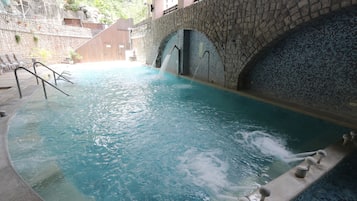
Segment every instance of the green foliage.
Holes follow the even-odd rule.
[[[66,4],[64,6],[65,9],[68,10],[76,11],[80,10],[80,3],[78,1],[74,0],[67,0]]]
[[[69,53],[70,57],[72,61],[78,61],[82,59],[83,57],[79,54],[73,50],[70,50]]]
[[[40,59],[44,62],[48,61],[48,59],[52,57],[52,53],[48,50],[43,48],[33,48],[31,52],[31,57],[35,58],[39,58]]]
[[[33,40],[37,45],[38,41],[38,37],[37,36],[33,36]]]
[[[115,0],[111,1],[103,0],[76,0],[77,3],[81,5],[87,5],[92,6],[98,8],[98,9],[103,16],[100,20],[102,23],[107,24],[111,24],[117,20],[117,19],[121,18],[125,19],[132,18],[134,19],[134,23],[137,23],[145,19],[147,15],[147,5],[143,4],[147,1],[145,0]],[[74,0],[69,0],[72,1],[76,1]]]
[[[17,44],[19,44],[21,40],[21,37],[17,34],[15,34],[15,40]]]

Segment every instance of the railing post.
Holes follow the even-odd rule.
[[[37,75],[36,67],[37,63],[35,59],[32,59],[33,63],[34,61],[33,65],[34,73]],[[38,86],[39,84],[38,77],[35,76],[37,84]]]
[[[210,78],[209,80],[210,74],[210,52],[207,50],[206,50],[203,55],[201,59],[203,59],[204,55],[207,53],[208,54],[207,69],[207,81],[210,82]]]
[[[43,80],[42,79],[42,84],[44,92],[45,99],[47,100],[47,95],[45,87],[45,84]]]
[[[40,62],[36,61],[34,61],[33,66],[35,74],[37,75],[36,67],[38,63],[39,64],[51,71],[53,72],[54,77],[55,85],[57,85],[56,76],[56,74],[60,77],[64,79],[66,81],[71,83],[72,84],[74,83],[72,82],[71,81],[60,74],[47,66],[44,64]],[[39,84],[38,79],[40,77],[36,77],[37,81],[37,84]]]
[[[14,71],[17,85],[19,93],[20,99],[22,98],[22,94],[19,81],[18,79],[17,72],[18,68],[17,67]]]
[[[43,88],[45,97],[47,100],[47,95],[45,87],[45,83],[46,83],[57,90],[68,96],[70,95],[66,93],[54,85],[40,77],[34,73],[27,69],[23,67],[20,66],[18,67],[14,70],[15,75],[18,88],[20,96],[21,99],[22,97],[22,95],[19,82],[17,74],[17,70],[20,69],[22,69],[26,71],[42,81]]]
[[[53,75],[55,84],[57,87],[57,84],[56,75],[54,71],[53,70]]]

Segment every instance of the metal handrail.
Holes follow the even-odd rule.
[[[207,73],[208,73],[207,78],[208,82],[210,82],[209,78],[210,74],[210,52],[208,50],[204,51],[204,52],[200,59],[201,60],[204,58],[205,54],[208,54],[208,60]]]
[[[39,78],[42,82],[42,84],[44,92],[45,99],[47,99],[47,95],[45,87],[45,83],[46,83],[59,91],[68,96],[70,96],[70,95],[66,93],[52,84],[41,77],[34,73],[24,67],[18,66],[20,67],[17,67],[14,71],[17,85],[20,97],[21,98],[22,98],[22,94],[20,85],[19,80],[17,74],[17,70],[22,69],[28,72],[34,76],[35,76],[37,80],[37,82]]]
[[[169,14],[170,13],[178,9],[178,5],[177,4],[169,8],[167,8],[167,9],[163,11],[163,15]]]
[[[37,76],[37,72],[36,69],[37,64],[39,64],[53,72],[54,80],[56,86],[57,86],[57,82],[56,75],[58,75],[58,79],[60,77],[64,79],[66,81],[72,84],[74,84],[74,83],[63,76],[49,67],[42,63],[37,61],[36,60],[33,64],[34,71]],[[38,77],[36,77],[37,84],[39,84]]]
[[[175,49],[177,49],[178,53],[178,73],[180,76],[181,72],[181,67],[180,69],[181,65],[181,58],[180,60],[181,56],[181,51],[179,47],[175,44],[170,51],[170,55],[174,50]]]

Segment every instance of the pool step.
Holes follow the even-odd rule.
[[[95,199],[88,196],[83,195],[72,183],[67,181],[64,177],[63,173],[55,162],[51,162],[46,165],[39,167],[38,175],[32,180],[30,185],[37,191],[44,200],[56,200],[77,201],[90,201]]]
[[[20,157],[15,157],[16,163],[21,161],[22,166],[17,166],[17,170],[22,176],[29,186],[30,186],[45,200],[55,200],[78,201],[90,201],[94,199],[84,195],[70,182],[65,179],[62,171],[56,161],[50,158],[36,148],[42,143],[42,138],[36,133],[31,131],[37,129],[29,129],[27,133],[20,138],[11,139],[10,142],[13,155],[22,156]],[[24,125],[17,125],[21,127]],[[31,122],[36,120],[32,119]]]

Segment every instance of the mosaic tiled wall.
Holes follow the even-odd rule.
[[[151,64],[157,55],[165,55],[162,49],[168,37],[179,30],[194,30],[204,34],[213,45],[223,65],[224,73],[224,87],[239,90],[243,87],[253,89],[260,95],[270,95],[280,101],[305,105],[311,107],[305,112],[314,113],[319,110],[321,116],[328,116],[340,122],[340,116],[344,117],[345,122],[348,126],[356,124],[357,116],[356,80],[356,62],[352,58],[357,58],[355,51],[352,47],[356,47],[356,37],[348,39],[345,37],[353,37],[356,32],[356,20],[357,0],[263,0],[259,1],[241,0],[204,0],[185,8],[177,10],[158,19],[138,25],[133,31],[133,35],[136,35],[135,42],[141,45],[142,50],[136,52],[145,54],[145,62]],[[254,69],[247,78],[245,74],[253,62],[260,60],[259,55],[282,38],[293,42],[282,43],[278,48],[283,49],[278,55],[270,57],[271,65],[279,65],[283,68],[272,67],[272,69],[260,68],[262,72],[253,74]],[[293,38],[296,30],[305,30],[305,32],[299,31],[300,35]],[[323,23],[331,22],[329,26],[318,27]],[[339,12],[343,15],[337,16],[334,12]],[[291,37],[285,38],[288,33]],[[254,82],[250,85],[250,79]],[[346,33],[342,31],[348,29]],[[134,44],[134,48],[139,47]],[[281,60],[285,60],[283,65]]]
[[[157,54],[161,51],[160,44],[171,34],[179,30],[195,30],[203,34],[211,41],[222,60],[224,66],[225,80],[225,87],[233,89],[237,89],[238,80],[241,72],[252,59],[257,54],[269,44],[279,38],[287,32],[293,30],[298,26],[304,24],[335,11],[357,5],[357,0],[262,0],[258,1],[244,0],[204,0],[156,19],[137,26],[132,33],[137,44],[144,44],[139,47],[134,44],[134,48],[138,48],[138,53],[145,54],[145,62],[151,64]],[[137,42],[142,39],[142,43]]]
[[[275,97],[287,101],[323,109],[324,111],[335,112],[357,116],[357,39],[356,35],[357,31],[357,10],[355,6],[329,15],[299,28],[294,32],[289,34],[266,53],[264,58],[260,60],[252,67],[244,78],[244,88],[252,90],[262,94]]]

